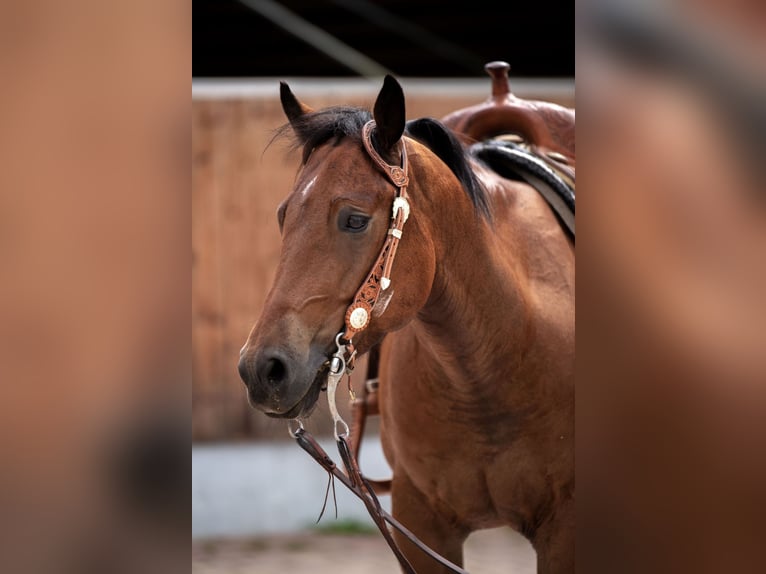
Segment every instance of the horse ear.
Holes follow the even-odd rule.
[[[395,78],[390,75],[386,75],[381,90],[378,95],[373,110],[373,115],[377,126],[376,133],[378,142],[385,151],[391,149],[403,135],[405,124],[405,100],[402,88]]]
[[[284,112],[293,128],[296,120],[305,114],[313,111],[312,109],[298,100],[291,90],[286,82],[280,82],[280,98]]]

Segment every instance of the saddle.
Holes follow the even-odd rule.
[[[525,181],[537,190],[550,206],[570,238],[574,242],[575,234],[575,110],[548,102],[520,99],[511,93],[508,75],[511,66],[505,62],[496,61],[487,64],[485,68],[492,80],[492,95],[483,103],[453,112],[441,120],[469,149],[469,153],[502,177]],[[367,376],[362,394],[352,402],[352,427],[350,437],[350,447],[357,461],[368,416],[378,415],[378,379],[379,343],[368,352]],[[390,493],[391,480],[367,480],[378,496]]]
[[[560,164],[556,161],[548,160],[534,151],[528,142],[520,141],[516,137],[501,136],[472,145],[469,149],[471,155],[480,160],[503,178],[524,181],[536,189],[548,203],[571,240],[575,241],[575,187],[574,170],[569,170],[567,165]]]
[[[550,102],[520,99],[511,92],[508,76],[510,66],[505,62],[497,61],[486,64],[485,68],[492,80],[492,95],[483,103],[451,113],[442,120],[469,149],[470,153],[504,178],[522,180],[534,187],[551,207],[569,236],[574,242],[575,234],[575,111]]]
[[[575,165],[575,110],[549,102],[517,98],[511,91],[508,75],[511,66],[505,62],[498,61],[488,63],[485,68],[491,78],[491,96],[482,103],[453,112],[441,120],[464,144],[469,145],[501,135],[514,135],[527,142],[534,153],[567,167],[573,174]]]

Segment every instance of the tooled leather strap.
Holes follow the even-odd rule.
[[[391,272],[404,224],[409,216],[410,208],[407,200],[408,170],[406,147],[402,139],[401,144],[401,167],[393,166],[384,161],[372,144],[372,133],[375,127],[375,121],[371,120],[364,125],[362,132],[362,139],[365,149],[376,164],[397,188],[392,209],[392,221],[383,245],[373,266],[347,309],[345,316],[345,331],[342,338],[350,342],[355,335],[367,328],[370,322],[372,310],[382,292],[389,288]]]

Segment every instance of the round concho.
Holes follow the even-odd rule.
[[[353,309],[348,317],[348,322],[351,327],[356,330],[360,330],[365,328],[369,321],[369,314],[366,308],[360,306]]]

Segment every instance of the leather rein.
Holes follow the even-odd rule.
[[[389,524],[425,553],[451,571],[460,574],[469,574],[465,570],[438,554],[422,542],[411,532],[382,508],[371,484],[361,473],[357,459],[359,436],[356,442],[356,448],[351,448],[347,440],[350,434],[349,428],[338,412],[335,397],[338,384],[344,375],[349,374],[353,367],[356,351],[353,345],[353,337],[367,328],[376,305],[382,294],[388,290],[391,284],[391,271],[404,225],[410,215],[410,207],[407,199],[408,167],[406,147],[403,138],[401,142],[401,166],[394,166],[387,163],[374,148],[371,137],[376,123],[372,120],[363,125],[362,140],[367,152],[377,166],[397,188],[393,203],[391,221],[384,243],[370,271],[345,312],[344,329],[335,338],[336,350],[330,359],[327,377],[327,391],[335,438],[345,472],[339,469],[310,433],[306,431],[301,421],[297,418],[289,427],[290,434],[305,451],[333,477],[337,479],[355,495],[362,500],[368,512],[393,552],[406,574],[417,574],[397,544],[388,528]],[[387,304],[386,298],[378,314],[382,314]]]

